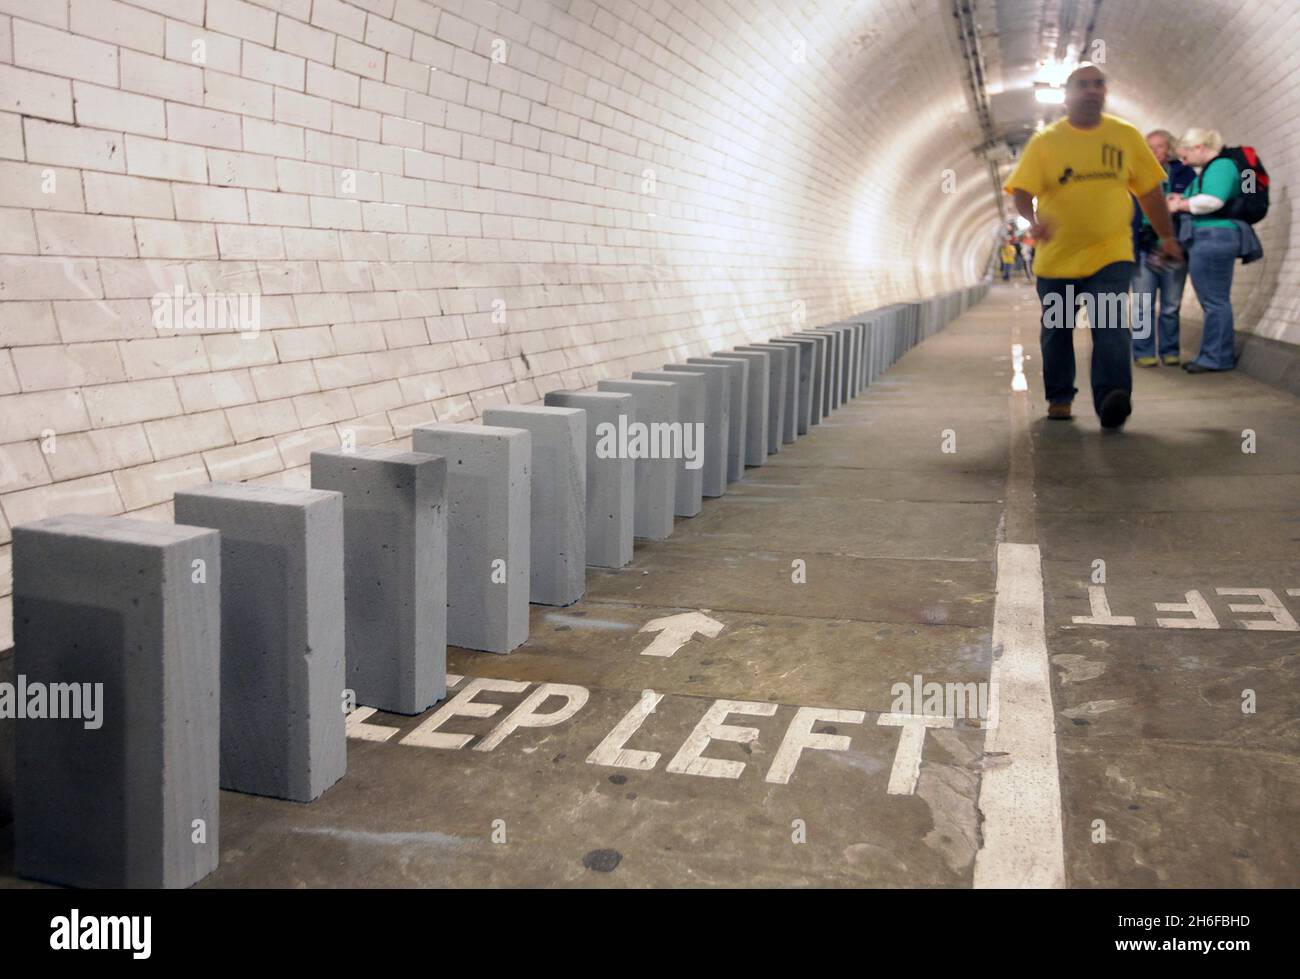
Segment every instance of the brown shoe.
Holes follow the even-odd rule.
[[[1048,418],[1056,420],[1069,420],[1071,417],[1071,404],[1067,403],[1054,403],[1048,405]]]

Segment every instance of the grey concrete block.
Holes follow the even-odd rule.
[[[214,530],[120,517],[62,516],[13,527],[14,679],[31,690],[39,683],[51,698],[66,690],[59,719],[26,717],[15,720],[14,868],[19,876],[71,886],[105,888],[176,888],[189,886],[214,870],[218,861],[220,685],[221,556],[219,534]],[[203,842],[195,843],[196,820],[201,820]]]
[[[672,534],[676,495],[677,461],[670,458],[653,458],[644,456],[635,460],[634,536],[649,539],[664,539]],[[597,382],[598,391],[632,394],[635,402],[635,421],[638,427],[653,432],[655,425],[670,425],[678,420],[678,386],[666,382],[608,379]]]
[[[625,566],[633,557],[635,494],[635,459],[598,451],[602,437],[619,430],[622,415],[624,428],[635,422],[634,395],[609,392],[576,392],[554,391],[546,394],[544,401],[548,405],[586,410],[586,565],[598,567],[617,568]]]
[[[783,362],[785,378],[785,394],[782,421],[782,441],[787,444],[795,442],[798,437],[798,431],[802,393],[800,371],[801,351],[797,343],[779,339],[775,339],[752,345],[758,349],[775,349]]]
[[[859,391],[863,348],[863,328],[860,319],[852,319],[845,321],[851,332],[851,353],[848,376],[848,390],[850,399],[856,397]]]
[[[876,311],[863,318],[863,343],[864,349],[861,368],[860,389],[868,387],[873,379],[873,369],[875,338],[878,331],[879,315]]]
[[[817,329],[835,338],[834,342],[838,348],[839,352],[834,380],[834,396],[837,401],[836,407],[842,406],[847,402],[846,379],[851,354],[849,337],[842,324],[826,324]]]
[[[862,387],[867,387],[872,383],[875,377],[875,366],[877,355],[877,348],[881,317],[879,313],[875,312],[868,317],[864,324],[864,353]]]
[[[842,372],[842,338],[838,331],[831,330],[821,327],[816,330],[826,336],[830,346],[828,363],[827,382],[825,386],[825,414],[829,414],[840,407],[840,399],[839,395],[840,387],[838,380]]]
[[[447,642],[461,647],[506,654],[527,640],[529,623],[531,528],[531,435],[528,430],[461,423],[437,423],[412,430],[412,447],[418,452],[445,456],[447,471]]]
[[[664,371],[694,373],[703,377],[705,382],[705,453],[702,490],[704,496],[714,498],[724,495],[726,491],[729,442],[731,365],[685,364],[664,365]]]
[[[728,371],[728,398],[727,482],[733,482],[742,478],[745,464],[749,386],[748,378],[750,367],[748,361],[703,357],[693,357],[686,360],[687,364],[722,366]]]
[[[817,331],[809,330],[790,334],[789,339],[811,339],[816,347],[813,363],[810,425],[818,425],[827,413],[829,396],[828,389],[828,381],[832,363],[832,343],[830,337]]]
[[[858,331],[858,354],[855,366],[855,387],[859,394],[866,385],[865,370],[869,344],[869,325],[871,314],[863,314],[854,318],[853,323]]]
[[[849,321],[843,321],[834,325],[843,335],[846,354],[844,366],[841,394],[843,404],[852,400],[856,393],[855,378],[856,362],[858,354],[858,338],[856,325]]]
[[[858,352],[855,367],[854,382],[855,392],[859,394],[866,385],[865,373],[867,334],[867,317],[860,317],[853,322],[857,330]]]
[[[849,376],[851,368],[852,350],[852,330],[844,324],[832,324],[818,328],[835,337],[838,350],[838,358],[836,362],[835,381],[833,388],[836,401],[835,407],[840,407],[849,400]]]
[[[769,382],[767,449],[768,455],[779,452],[781,444],[785,441],[784,432],[787,376],[785,366],[789,352],[765,346],[753,345],[741,345],[734,348],[737,353],[757,353],[767,358]]]
[[[813,422],[813,394],[816,372],[816,342],[798,337],[781,337],[767,341],[776,346],[789,347],[794,353],[794,358],[798,371],[798,400],[787,404],[787,408],[793,408],[794,416],[794,433],[798,436],[805,436]]]
[[[678,416],[680,427],[672,441],[672,451],[677,460],[677,475],[675,491],[675,515],[692,518],[702,510],[703,478],[703,465],[705,453],[705,437],[706,394],[704,378],[691,374],[676,374],[664,371],[637,371],[632,373],[632,379],[676,384],[678,388]]]
[[[223,578],[221,593],[221,680],[220,785],[224,789],[302,802],[314,800],[346,773],[346,734],[341,692],[347,687],[345,665],[344,509],[340,493],[244,483],[211,483],[174,494],[176,522],[220,531]]]
[[[872,354],[871,353],[872,363],[870,379],[873,383],[880,377],[886,366],[885,360],[886,356],[887,336],[892,315],[888,308],[877,311],[875,323],[873,329]]]
[[[1235,342],[1238,348],[1236,368],[1249,376],[1300,398],[1300,346],[1241,331],[1235,331]],[[976,291],[977,300],[983,297]]]
[[[346,663],[346,687],[354,691],[357,703],[393,713],[418,714],[445,696],[447,616],[448,463],[429,454],[362,446],[351,452],[315,452],[311,454],[311,487],[343,494]]]
[[[731,361],[744,361],[748,366],[745,441],[745,466],[764,466],[768,454],[770,413],[769,408],[769,391],[771,380],[767,354],[738,351],[719,351],[712,354],[710,358]]]
[[[846,321],[841,325],[846,334],[848,344],[849,354],[845,372],[845,401],[850,400],[856,396],[856,379],[857,359],[859,355],[859,340],[858,325],[852,322]]]
[[[525,429],[532,433],[531,498],[530,602],[564,607],[578,601],[585,591],[587,419],[584,409],[552,406],[489,407],[481,414],[484,425]]]
[[[879,375],[884,373],[892,364],[895,346],[901,322],[902,307],[899,303],[887,308],[881,325]]]

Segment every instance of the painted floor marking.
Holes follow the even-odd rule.
[[[642,656],[670,657],[697,634],[715,639],[726,626],[706,614],[709,610],[703,610],[657,618],[645,623],[638,631],[642,633],[658,632],[651,644],[641,651]]]
[[[1043,587],[1039,547],[1030,544],[1000,543],[997,549],[997,582],[992,641],[994,656],[990,679],[998,693],[996,720],[985,737],[986,764],[979,791],[983,844],[976,857],[973,880],[975,888],[1024,887],[1058,888],[1065,886],[1062,816],[1050,674],[1045,633]]]

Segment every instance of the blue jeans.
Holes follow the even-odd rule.
[[[1204,324],[1201,348],[1194,362],[1208,368],[1225,370],[1234,368],[1234,320],[1231,302],[1231,287],[1235,266],[1240,248],[1240,231],[1235,226],[1229,227],[1196,227],[1189,254],[1188,266],[1198,299],[1204,311]]]
[[[1159,335],[1159,356],[1178,358],[1180,352],[1180,306],[1187,276],[1187,267],[1167,268],[1157,271],[1148,267],[1145,261],[1148,253],[1138,254],[1138,261],[1132,285],[1133,293],[1132,351],[1134,358],[1156,356],[1156,330]],[[1158,321],[1155,314],[1157,295],[1159,300]]]
[[[1037,277],[1037,290],[1042,306],[1040,341],[1046,397],[1050,404],[1070,404],[1074,399],[1075,361],[1073,345],[1076,305],[1083,302],[1088,308],[1092,339],[1091,380],[1094,408],[1099,415],[1102,399],[1112,390],[1122,390],[1131,395],[1132,384],[1131,341],[1128,320],[1128,292],[1133,276],[1134,262],[1115,262],[1084,278],[1070,279]]]

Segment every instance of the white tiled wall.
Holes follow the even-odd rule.
[[[968,154],[979,138],[968,108],[949,6],[940,0],[763,0],[0,0],[0,596],[9,593],[9,526],[58,512],[129,512],[167,520],[173,491],[214,478],[306,484],[308,454],[352,434],[359,445],[400,440],[425,421],[473,419],[487,404],[521,402],[736,342],[973,282],[987,247],[992,198],[986,174]],[[260,296],[260,330],[254,338],[212,329],[158,330],[150,298],[176,289]],[[940,193],[948,169],[957,192]]]
[[[1193,127],[1218,130],[1229,145],[1255,145],[1272,179],[1270,214],[1256,228],[1266,258],[1249,266],[1235,266],[1233,301],[1237,327],[1274,339],[1300,344],[1300,228],[1296,220],[1293,188],[1300,184],[1300,45],[1300,3],[1295,0],[1196,0],[1144,0],[1140,3],[1106,3],[1101,9],[1094,35],[1105,42],[1111,109],[1145,130],[1164,128],[1178,135]]]

